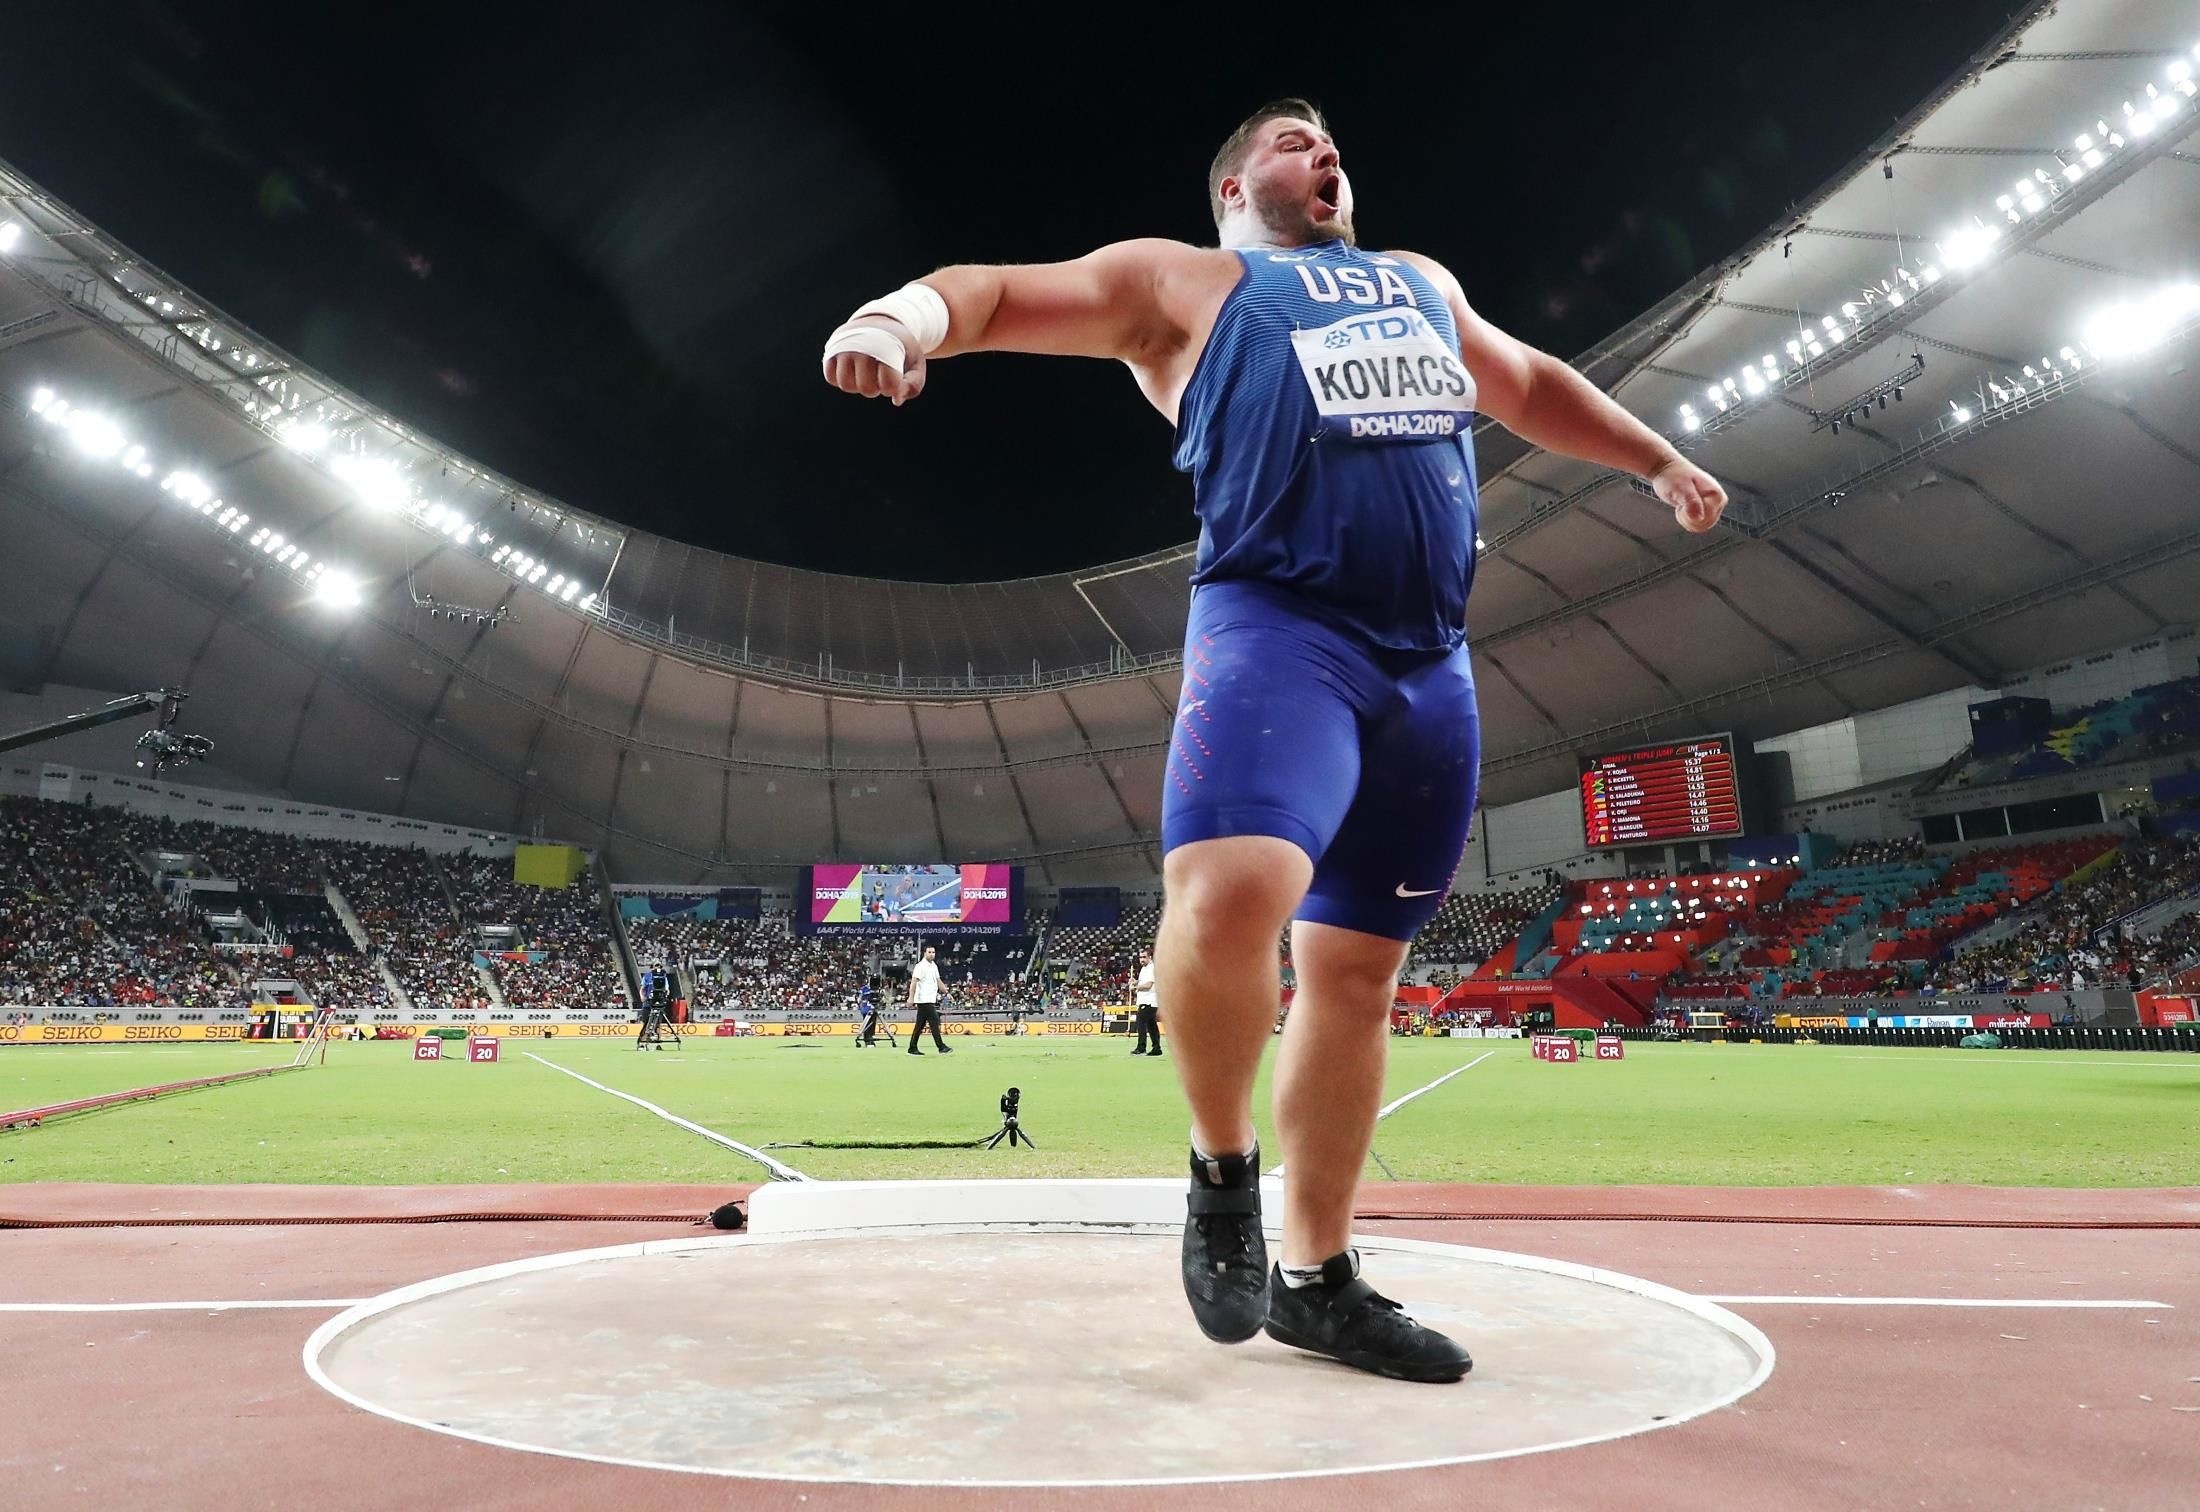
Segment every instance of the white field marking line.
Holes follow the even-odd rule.
[[[1378,1123],[1415,1099],[1437,1088],[1497,1053],[1493,1048],[1478,1056],[1473,1060],[1448,1072],[1431,1082],[1387,1104],[1378,1111],[1377,1119]],[[1285,1167],[1280,1164],[1264,1174],[1270,1177],[1282,1176]]]
[[[1424,1086],[1406,1094],[1381,1108],[1378,1113],[1378,1121],[1389,1116],[1407,1104],[1433,1090],[1497,1053],[1494,1049],[1485,1052],[1471,1061],[1458,1067]]]
[[[1722,1305],[1890,1306],[2028,1309],[2124,1309],[2172,1311],[2175,1305],[2154,1301],[2135,1299],[2019,1299],[1752,1295],[1719,1295],[1699,1294],[1702,1300]]]
[[[740,1154],[762,1165],[780,1180],[807,1181],[811,1178],[766,1153],[672,1113],[649,1101],[606,1085],[527,1051],[522,1053],[529,1059],[635,1105],[675,1125]]]
[[[178,1311],[199,1312],[293,1309],[336,1310],[359,1305],[361,1299],[259,1299],[249,1300],[174,1301],[90,1303],[0,1303],[0,1314],[47,1314],[132,1313]]]

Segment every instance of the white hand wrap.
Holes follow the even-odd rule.
[[[909,354],[897,337],[881,327],[856,324],[866,316],[887,316],[898,322],[914,336],[920,352],[928,355],[946,341],[951,317],[945,300],[933,287],[914,281],[891,294],[861,306],[827,341],[823,359],[828,366],[833,356],[851,352],[870,357],[900,373],[905,369]]]

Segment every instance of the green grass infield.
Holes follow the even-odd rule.
[[[751,1161],[535,1061],[536,1055],[743,1142],[970,1139],[993,1132],[1005,1088],[1023,1089],[1023,1122],[1039,1149],[774,1150],[803,1173],[828,1178],[1175,1175],[1184,1168],[1186,1118],[1170,1061],[1132,1057],[1122,1039],[969,1039],[917,1061],[884,1046],[858,1051],[849,1039],[693,1039],[684,1049],[638,1054],[627,1041],[507,1039],[501,1064],[415,1063],[405,1042],[333,1044],[326,1065],[0,1133],[0,1181],[377,1184],[748,1181],[763,1174]],[[1872,1049],[1831,1046],[1629,1044],[1624,1062],[1537,1063],[1523,1041],[1393,1040],[1385,1097],[1394,1100],[1486,1055],[1475,1066],[1381,1122],[1375,1152],[1400,1180],[1526,1184],[2153,1186],[2191,1180],[2191,1131],[2200,1121],[2200,1056],[2140,1053]],[[290,1060],[291,1047],[218,1044],[169,1046],[0,1048],[0,1112]],[[1255,1103],[1271,1165],[1282,1157],[1268,1127],[1266,1069]]]

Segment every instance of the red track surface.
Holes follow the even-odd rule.
[[[1444,1470],[1230,1487],[985,1494],[985,1506],[1332,1508],[1353,1498],[1380,1498],[1385,1508],[1611,1508],[2191,1508],[2200,1476],[2199,1192],[1769,1191],[1370,1187],[1365,1202],[1368,1230],[1591,1262],[1703,1294],[2153,1298],[2176,1310],[2092,1311],[1736,1305],[1780,1350],[1772,1380],[1736,1406],[1675,1429],[1588,1448]],[[0,1314],[0,1356],[9,1362],[9,1431],[0,1442],[0,1503],[43,1506],[500,1508],[760,1506],[841,1509],[978,1504],[952,1491],[725,1481],[586,1464],[476,1446],[350,1410],[304,1378],[299,1353],[322,1310],[220,1313]],[[401,1190],[31,1187],[0,1196],[0,1216],[76,1224],[136,1220],[130,1228],[26,1228],[6,1237],[0,1300],[11,1302],[357,1297],[498,1259],[669,1236],[726,1191],[637,1187]],[[516,1217],[550,1211],[587,1213],[588,1223]]]

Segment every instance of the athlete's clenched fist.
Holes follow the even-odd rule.
[[[856,320],[836,334],[838,351],[829,348],[823,364],[826,381],[837,389],[864,397],[888,397],[897,406],[917,396],[924,387],[927,362],[913,335],[896,319],[874,316]]]
[[[1716,525],[1728,501],[1723,487],[1706,472],[1684,458],[1676,458],[1657,471],[1650,480],[1656,496],[1673,509],[1681,527],[1692,533],[1706,533]]]

